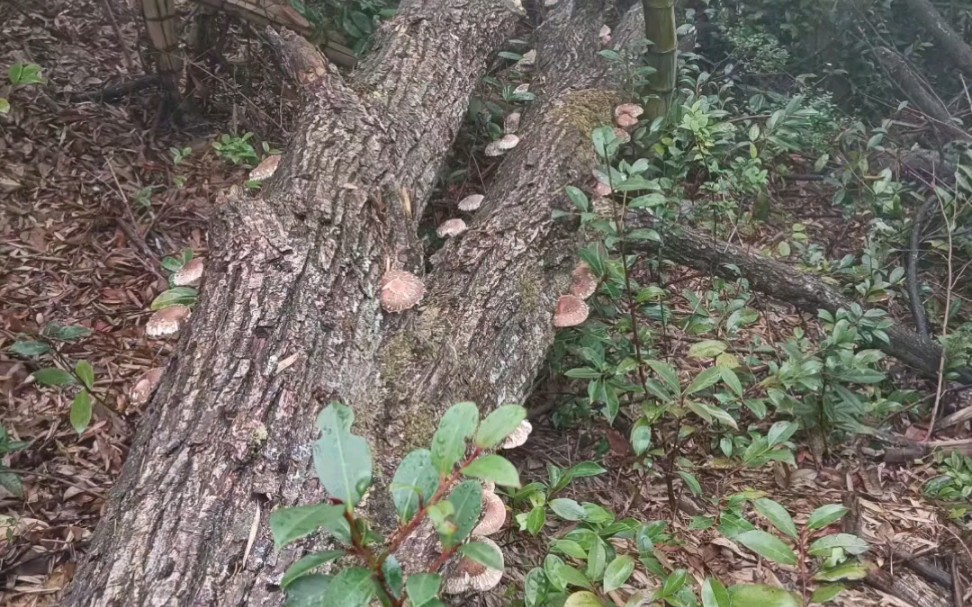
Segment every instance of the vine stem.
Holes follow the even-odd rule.
[[[948,247],[946,260],[947,266],[947,284],[945,296],[945,303],[942,327],[942,340],[947,336],[951,304],[951,297],[956,280],[953,271],[953,249],[952,234],[955,225],[953,220],[950,224],[943,202],[939,199],[939,207],[946,224],[946,231]],[[932,437],[940,408],[942,397],[944,393],[943,388],[946,359],[946,348],[943,347],[939,362],[936,395],[928,428],[924,441],[927,443]]]

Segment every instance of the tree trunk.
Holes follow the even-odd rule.
[[[609,0],[560,0],[538,32],[537,102],[525,112],[521,146],[509,152],[468,231],[436,254],[420,308],[395,316],[383,315],[374,296],[385,264],[422,268],[415,228],[490,52],[512,33],[516,17],[504,0],[406,0],[379,40],[376,51],[345,85],[331,69],[306,71],[310,99],[278,172],[257,197],[235,197],[211,227],[211,254],[199,304],[140,431],[65,605],[133,606],[150,605],[276,605],[283,597],[276,584],[301,548],[275,552],[266,522],[275,507],[319,502],[324,496],[312,472],[309,445],[316,436],[314,418],[327,401],[342,401],[356,412],[355,432],[368,437],[376,461],[377,497],[405,452],[428,442],[442,412],[457,400],[475,400],[484,408],[523,400],[553,336],[551,317],[557,296],[566,290],[577,240],[570,226],[550,220],[552,208],[567,208],[564,185],[584,185],[594,161],[589,131],[610,119],[615,96],[606,86],[606,62],[597,56],[599,27],[612,13]],[[393,515],[376,496],[369,508],[379,526],[388,524]],[[408,571],[420,566],[422,555],[398,555]]]
[[[972,77],[972,48],[949,25],[941,14],[929,0],[905,0],[912,13],[926,30],[935,38],[939,46],[939,52],[942,58],[950,61],[967,75]]]

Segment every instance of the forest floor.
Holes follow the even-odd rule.
[[[23,606],[55,605],[72,577],[124,461],[142,410],[131,404],[128,393],[139,376],[150,368],[164,367],[176,342],[147,340],[143,331],[152,300],[168,286],[160,262],[186,248],[205,259],[207,222],[217,209],[218,193],[244,181],[247,169],[222,159],[210,144],[222,134],[251,132],[280,148],[290,119],[287,98],[275,86],[242,88],[222,76],[214,76],[207,123],[176,130],[153,124],[159,101],[155,90],[138,92],[109,105],[70,97],[140,76],[138,44],[140,25],[125,3],[88,0],[54,0],[9,12],[0,28],[0,68],[22,61],[41,65],[48,84],[14,91],[9,115],[0,116],[0,383],[0,425],[27,448],[7,456],[3,462],[23,478],[23,499],[0,490],[0,604]],[[722,465],[707,444],[688,442],[684,447],[707,496],[720,498],[745,489],[762,491],[787,507],[799,523],[819,504],[852,501],[858,533],[873,545],[871,560],[902,579],[914,574],[890,555],[924,556],[946,572],[964,546],[950,531],[943,509],[922,497],[922,485],[933,474],[928,465],[891,467],[863,443],[839,445],[824,459],[805,448],[797,452],[798,469],[747,469]],[[580,461],[599,460],[609,473],[575,481],[565,492],[574,499],[604,505],[619,517],[667,521],[679,545],[664,547],[668,567],[684,567],[697,576],[716,575],[725,582],[755,582],[794,586],[794,572],[767,564],[713,532],[689,530],[694,515],[718,513],[714,506],[682,493],[679,512],[672,514],[664,484],[636,466],[625,438],[597,418],[560,429],[550,423],[549,408],[578,386],[553,377],[538,388],[531,405],[548,411],[535,421],[536,430],[525,447],[513,453],[527,480],[545,480],[548,463],[565,468]],[[9,353],[13,342],[38,335],[49,323],[90,328],[90,335],[57,347],[57,365],[67,368],[84,359],[95,368],[96,411],[91,425],[79,436],[68,419],[72,393],[36,386],[30,378],[38,364]],[[793,183],[775,192],[775,201],[835,255],[862,241],[863,228],[829,210],[829,192]],[[816,321],[777,301],[755,301],[762,320],[751,329],[773,344],[801,326],[813,334]],[[497,540],[502,546],[514,541],[512,576],[519,578],[543,557],[541,543],[509,530]],[[683,355],[697,338],[671,331],[654,354],[698,371],[699,363]],[[873,587],[860,582],[836,601],[844,605],[908,605]],[[673,281],[679,292],[708,289],[709,278],[681,270]],[[757,249],[779,240],[781,232],[767,226],[744,237]],[[641,570],[629,582],[629,587],[656,586]],[[439,195],[459,199],[464,188],[458,185]],[[193,150],[176,165],[171,149]],[[477,167],[470,175],[489,173]]]

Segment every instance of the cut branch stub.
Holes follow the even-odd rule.
[[[425,285],[417,276],[402,270],[389,270],[381,277],[381,290],[380,301],[383,309],[391,313],[400,313],[417,305],[425,293]]]

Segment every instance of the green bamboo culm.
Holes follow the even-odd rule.
[[[676,83],[676,69],[677,39],[674,8],[675,0],[642,0],[645,23],[645,32],[649,45],[646,54],[646,63],[656,70],[648,79],[647,91],[651,97],[646,103],[644,119],[650,121],[666,114],[671,103]]]

